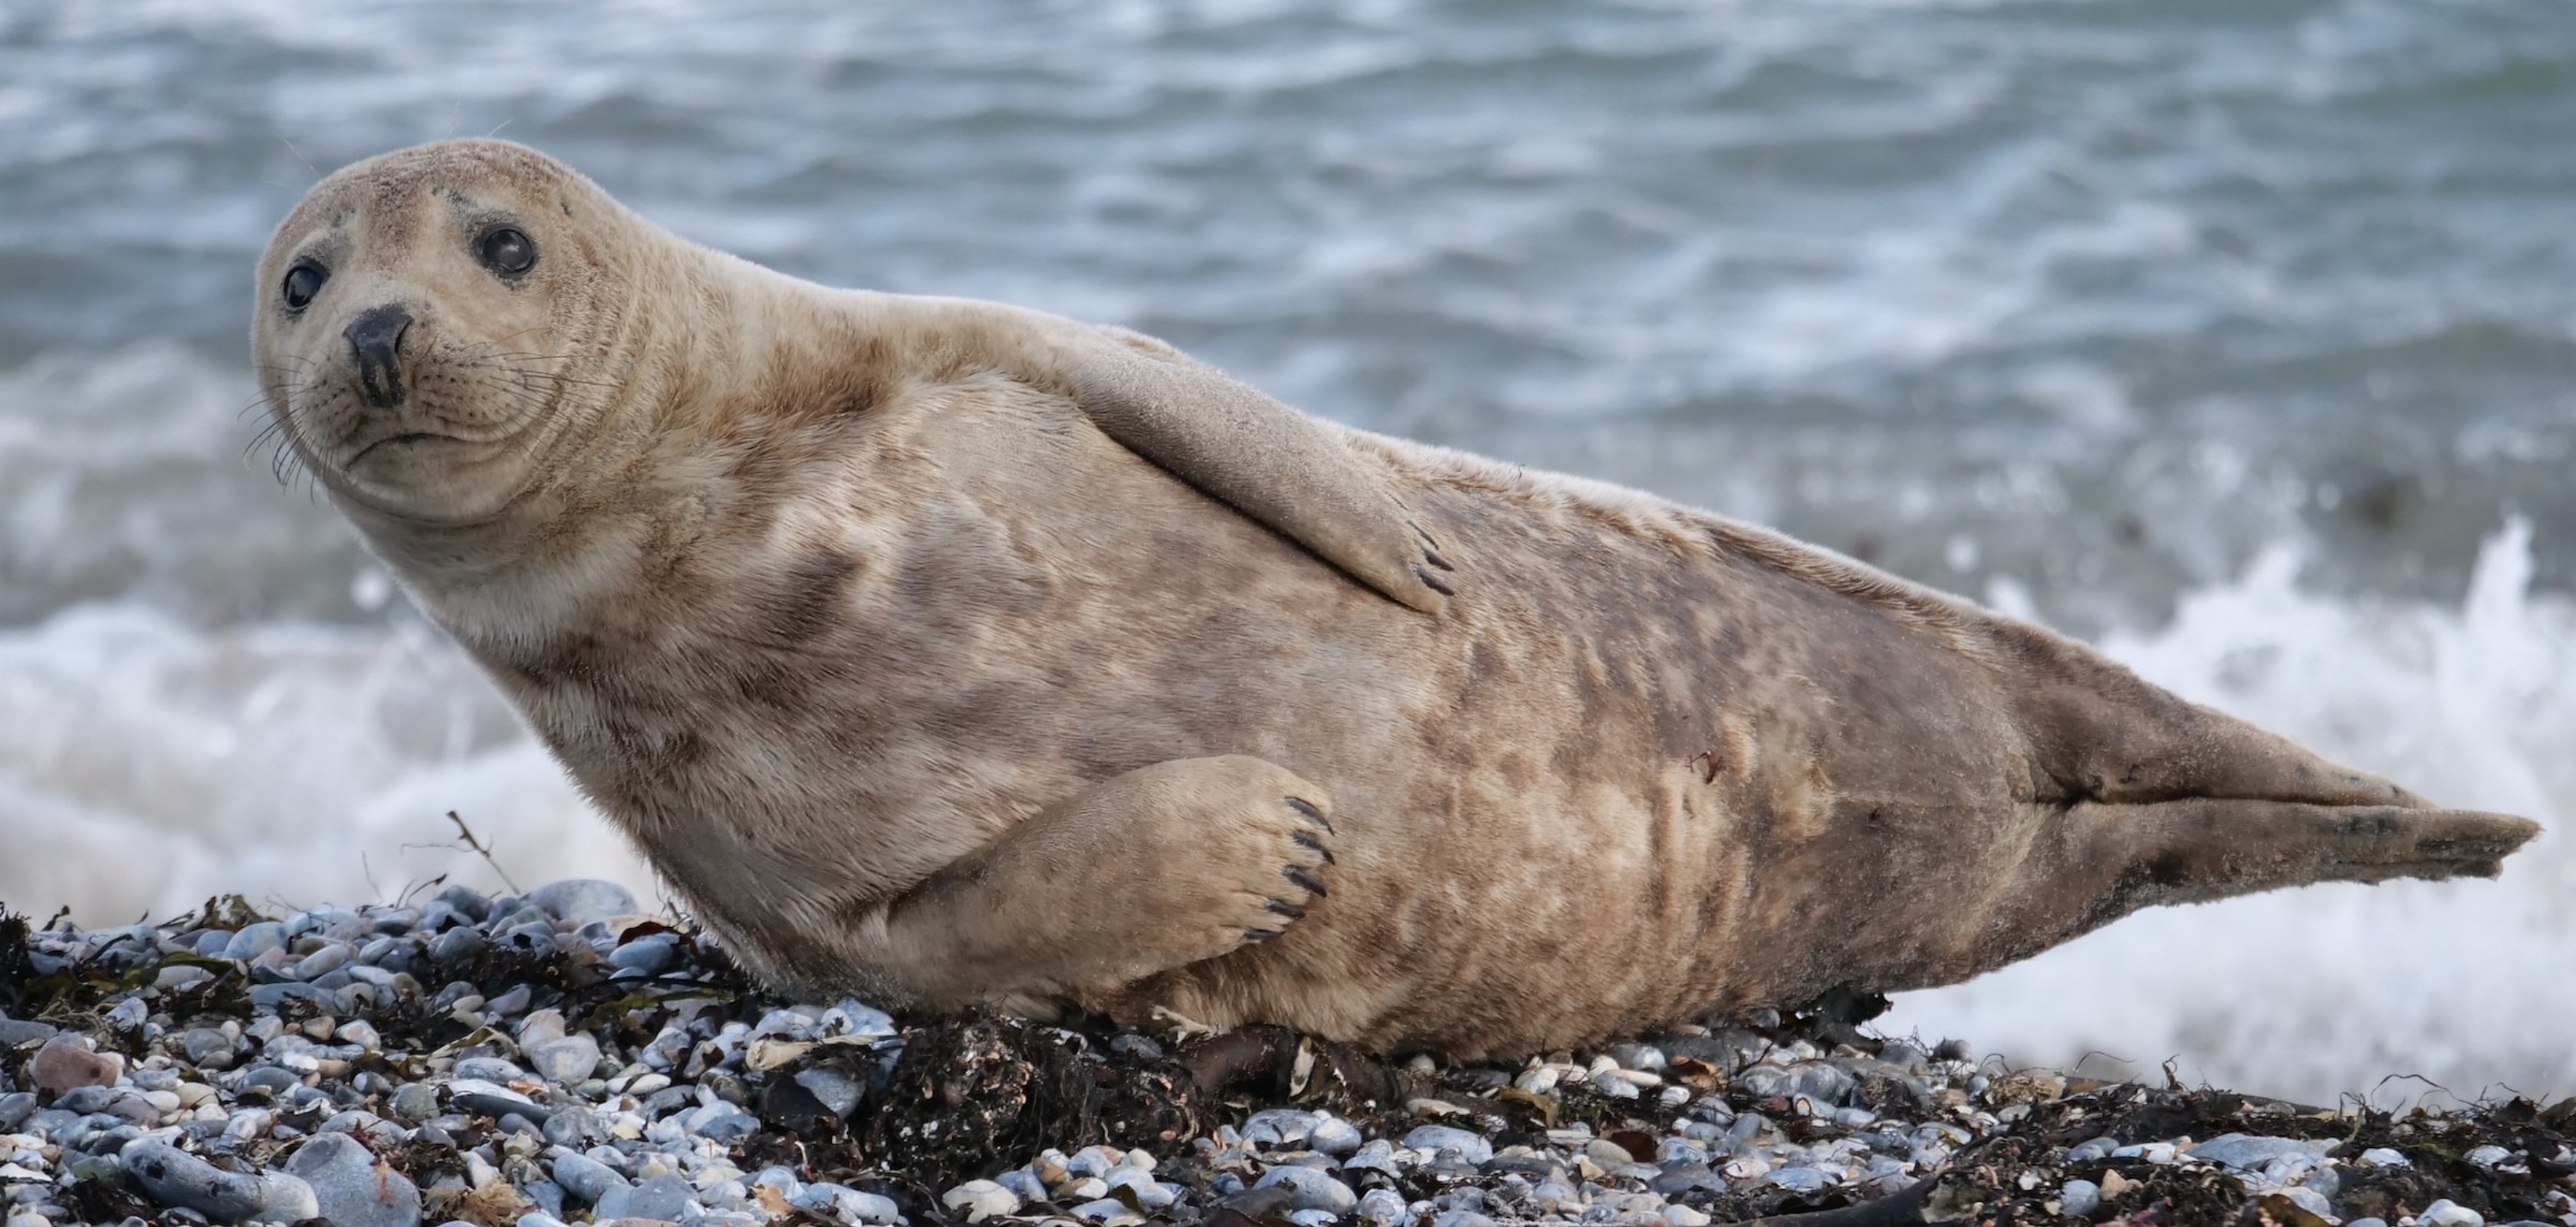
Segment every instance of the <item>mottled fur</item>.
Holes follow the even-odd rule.
[[[1391,1051],[1526,1052],[1852,983],[1887,990],[1958,981],[2145,907],[2322,880],[2489,873],[2537,828],[2518,819],[2447,810],[2150,686],[2078,644],[1763,531],[1631,492],[1344,429],[1296,414],[1146,338],[993,304],[825,290],[671,238],[546,157],[499,141],[455,141],[387,155],[328,178],[285,223],[261,268],[255,341],[271,404],[301,457],[425,610],[483,663],[585,790],[751,966],[788,986],[1041,1010],[1066,999],[1140,1018],[1159,1005],[1218,1026],[1270,1020]],[[390,410],[360,399],[344,322],[385,302],[413,313],[399,368],[415,394]],[[474,262],[475,235],[502,222],[524,228],[541,257],[509,283]],[[332,279],[301,316],[279,305],[279,277],[302,254],[328,262]]]

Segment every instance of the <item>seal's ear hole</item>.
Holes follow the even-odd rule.
[[[499,226],[486,231],[476,242],[477,256],[485,266],[502,277],[515,277],[528,271],[536,263],[537,251],[532,240],[515,227]]]
[[[288,312],[301,312],[311,301],[328,278],[328,271],[317,263],[307,260],[297,262],[285,274],[281,287],[282,300]]]

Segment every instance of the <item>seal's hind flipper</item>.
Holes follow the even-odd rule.
[[[1984,932],[1989,940],[2012,947],[1978,951],[1978,965],[1992,967],[2039,951],[2148,906],[2206,901],[2297,885],[2338,881],[2375,882],[2397,878],[2495,877],[2507,856],[2541,831],[2538,823],[2494,813],[2387,805],[2323,805],[2289,802],[2196,798],[2144,804],[2081,803],[2070,807],[2027,861]]]
[[[1390,598],[1421,612],[1439,613],[1459,579],[1436,543],[1363,460],[1326,425],[1213,368],[1136,333],[1091,328],[1089,343],[1065,342],[1053,354],[1084,414],[1112,439],[1201,491],[1302,545],[1327,562]]]

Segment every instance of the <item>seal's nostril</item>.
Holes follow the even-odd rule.
[[[401,403],[403,392],[397,356],[403,334],[413,319],[400,305],[388,304],[360,313],[344,331],[358,365],[362,389],[369,403],[379,408],[387,408]]]

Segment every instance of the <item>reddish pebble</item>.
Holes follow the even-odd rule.
[[[121,1073],[123,1062],[117,1057],[92,1051],[71,1035],[65,1034],[49,1040],[32,1059],[30,1070],[40,1097],[48,1102],[77,1087],[114,1085]]]

